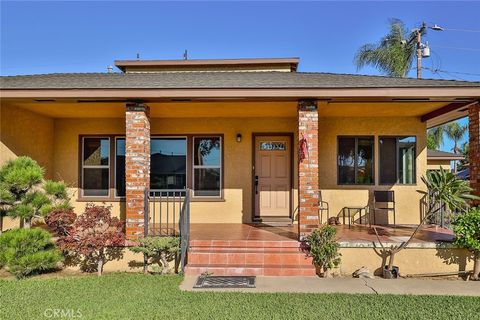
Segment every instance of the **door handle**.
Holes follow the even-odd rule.
[[[259,183],[258,179],[258,175],[255,175],[254,185],[255,187],[255,194],[258,194],[258,181]]]

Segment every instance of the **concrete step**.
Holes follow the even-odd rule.
[[[219,276],[316,276],[316,272],[314,266],[282,266],[284,267],[265,265],[253,265],[249,266],[237,265],[213,265],[207,266],[190,264],[186,266],[185,273],[187,275],[200,275],[206,272],[212,275]]]

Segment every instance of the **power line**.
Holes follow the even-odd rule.
[[[449,71],[438,69],[431,68],[427,67],[424,67],[422,68],[430,71],[434,73],[438,73],[439,72],[449,74],[456,74],[465,75],[476,76],[480,76],[480,74],[478,73],[459,72],[453,71]]]
[[[457,50],[474,51],[479,51],[480,53],[480,48],[471,48],[459,47],[443,46],[434,45],[434,47],[438,48],[453,49]]]
[[[443,30],[448,31],[464,32],[479,33],[480,33],[480,30],[468,29],[461,29],[447,28],[443,28]]]

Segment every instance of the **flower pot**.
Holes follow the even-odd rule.
[[[389,270],[388,266],[384,266],[383,273],[383,278],[388,279],[396,279],[398,276],[399,271],[399,267],[393,265],[391,270]]]

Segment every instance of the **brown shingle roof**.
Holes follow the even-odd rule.
[[[13,76],[0,76],[0,89],[122,89],[126,88],[139,89],[210,88],[313,88],[411,88],[454,87],[480,87],[480,82],[403,78],[345,74],[288,72],[174,72],[170,73],[68,73]]]

